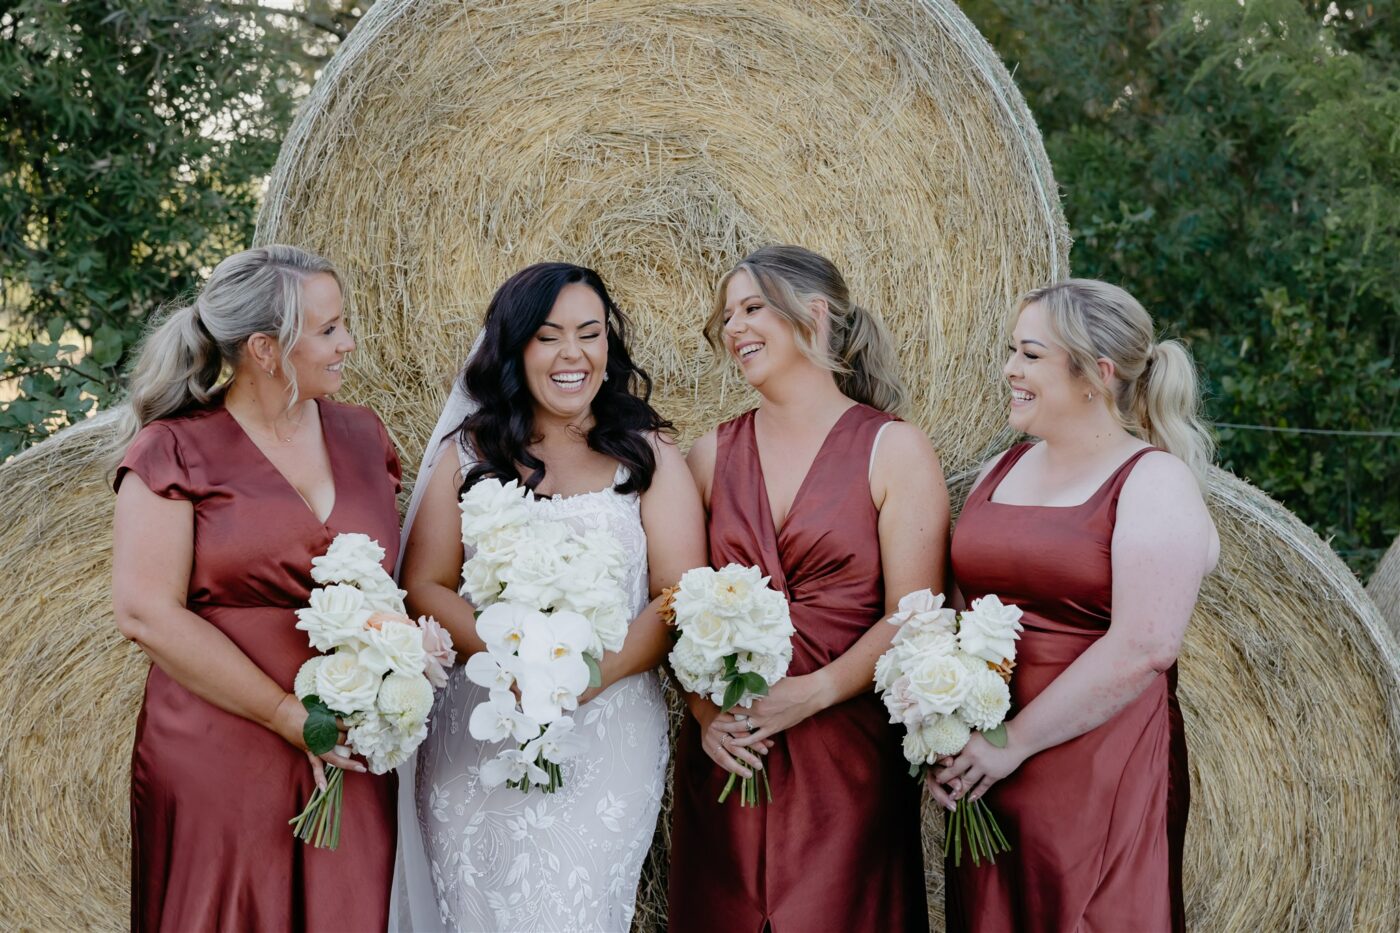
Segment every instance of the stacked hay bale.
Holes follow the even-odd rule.
[[[1383,557],[1367,585],[1366,590],[1377,606],[1383,618],[1387,620],[1393,633],[1400,637],[1400,538],[1397,538]]]
[[[270,188],[258,236],[321,250],[344,270],[350,315],[361,339],[347,396],[381,412],[410,464],[415,461],[492,291],[514,269],[537,260],[565,258],[597,267],[633,319],[636,356],[658,381],[657,404],[691,436],[752,402],[730,369],[715,366],[698,333],[717,277],[753,246],[784,240],[826,251],[847,273],[857,298],[882,312],[900,342],[915,397],[907,414],[932,433],[951,469],[973,466],[995,442],[1005,419],[997,377],[1004,310],[1019,291],[1066,274],[1067,241],[1047,163],[1029,115],[995,56],[951,3],[873,2],[497,3],[380,0],[338,53],[289,137]],[[1400,853],[1372,842],[1397,820],[1397,648],[1354,583],[1310,532],[1244,483],[1219,475],[1213,501],[1224,544],[1221,571],[1209,582],[1182,659],[1182,696],[1192,743],[1195,795],[1187,881],[1191,917],[1199,929],[1379,927],[1397,912]],[[126,920],[128,753],[145,663],[116,633],[109,612],[110,498],[99,465],[111,424],[103,419],[61,435],[0,468],[1,668],[15,686],[0,699],[0,816],[0,914],[22,927],[121,927]],[[659,850],[639,902],[638,928],[655,929],[665,915]],[[941,919],[938,862],[930,861],[931,913]]]

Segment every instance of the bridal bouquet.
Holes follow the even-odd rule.
[[[1015,658],[1015,641],[1019,638],[1021,609],[1003,605],[995,594],[974,600],[970,609],[960,614],[943,607],[943,596],[924,589],[904,596],[889,621],[900,627],[889,650],[877,660],[874,680],[893,722],[903,723],[907,731],[902,747],[912,776],[920,777],[924,769],[944,757],[959,754],[975,729],[997,748],[1006,746],[1004,720],[1010,706],[1009,681]],[[962,800],[950,816],[945,841],[945,856],[951,851],[958,866],[964,839],[975,865],[1010,848],[985,802]]]
[[[462,535],[466,553],[461,592],[478,608],[477,631],[488,649],[469,658],[464,671],[471,681],[489,689],[489,698],[470,713],[469,733],[480,742],[515,742],[481,767],[480,779],[487,787],[506,783],[525,791],[536,785],[551,793],[563,786],[560,763],[578,754],[585,745],[569,715],[585,690],[602,682],[599,662],[604,652],[621,650],[629,622],[627,599],[621,580],[626,557],[613,536],[598,528],[576,534],[565,522],[543,520],[530,512],[531,493],[517,482],[485,479],[472,486],[460,500]]]
[[[433,702],[433,689],[446,685],[446,671],[456,661],[450,636],[429,616],[415,621],[406,616],[402,592],[381,565],[385,551],[364,534],[339,534],[325,553],[312,560],[312,578],[321,585],[311,591],[308,607],[297,610],[296,628],[307,633],[311,646],[324,653],[304,663],[295,678],[294,692],[309,712],[302,731],[309,750],[318,755],[337,747],[338,718],[346,724],[348,745],[365,758],[370,771],[380,775],[406,761],[426,736],[426,721]],[[317,847],[338,847],[344,772],[328,766],[326,790],[316,790],[303,812],[290,821],[296,837]]]
[[[749,707],[755,698],[767,695],[771,686],[785,676],[792,657],[792,626],[786,597],[770,587],[758,568],[731,564],[719,570],[703,567],[686,571],[676,589],[672,609],[679,637],[668,659],[684,689],[708,697],[725,712],[736,706]],[[740,806],[760,804],[755,777],[742,779]],[[738,776],[731,774],[719,798],[721,803],[728,797]],[[773,800],[766,773],[761,772],[768,801]]]

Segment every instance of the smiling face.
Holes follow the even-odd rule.
[[[1038,303],[1031,303],[1020,312],[1013,333],[1009,357],[1003,369],[1011,390],[1009,422],[1014,429],[1041,438],[1065,421],[1080,416],[1092,402],[1085,397],[1093,388],[1088,380],[1071,372],[1069,353],[1056,342],[1047,313]]]
[[[608,356],[604,305],[598,294],[585,283],[571,283],[561,290],[546,320],[525,346],[523,360],[526,384],[534,400],[536,418],[546,417],[573,421],[587,414],[602,384]]]
[[[758,389],[775,374],[807,361],[796,341],[793,327],[776,311],[769,307],[755,281],[748,271],[740,269],[730,277],[726,287],[722,334],[725,349],[738,363],[747,382]]]
[[[303,399],[330,396],[343,384],[342,368],[345,357],[355,349],[356,343],[343,321],[341,289],[332,275],[322,273],[311,276],[300,284],[300,301],[303,318],[301,334],[288,356],[288,361],[296,375],[298,395]]]

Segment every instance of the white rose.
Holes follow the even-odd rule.
[[[918,729],[924,717],[910,684],[910,678],[906,675],[902,674],[895,678],[890,687],[881,697],[891,715],[890,722],[903,724],[908,730]]]
[[[1015,658],[1015,642],[1023,628],[1020,622],[1022,611],[1019,607],[1003,605],[998,597],[993,594],[973,601],[970,610],[963,613],[960,620],[958,638],[962,650],[992,663],[997,663]]]
[[[307,660],[300,668],[295,678],[293,692],[299,700],[316,693],[316,672],[320,665],[328,659],[326,655],[317,655]]]
[[[958,653],[959,647],[956,637],[952,632],[939,629],[921,629],[904,627],[897,632],[893,641],[902,659],[907,663],[920,656],[953,655]]]
[[[313,558],[311,576],[318,583],[357,583],[374,575],[384,573],[382,562],[385,556],[384,548],[366,535],[357,533],[344,533],[336,536],[324,555]]]
[[[896,658],[896,651],[890,648],[878,658],[874,670],[874,682],[877,690],[883,693],[888,690],[893,681],[900,673],[900,667]]]
[[[503,529],[522,525],[529,521],[528,493],[516,479],[504,484],[497,478],[486,478],[475,483],[460,499],[461,527],[464,543],[473,544],[485,536]]]
[[[925,763],[931,763],[939,758],[958,754],[966,745],[972,732],[962,720],[954,716],[936,716],[925,722],[920,730],[922,740],[929,750],[929,756]]]
[[[380,676],[361,664],[355,651],[351,649],[341,648],[316,669],[316,693],[331,709],[343,714],[373,710],[380,683]]]
[[[923,731],[919,729],[908,730],[903,740],[903,753],[906,760],[913,764],[922,764],[929,763],[931,755],[929,747],[923,736]]]
[[[726,656],[734,653],[734,633],[731,619],[710,611],[697,612],[682,622],[678,611],[677,624],[681,631],[680,641],[689,640],[700,653],[711,663],[721,661]]]
[[[296,610],[297,629],[307,632],[310,645],[320,651],[329,651],[343,645],[357,643],[366,622],[373,613],[359,589],[347,584],[335,584],[311,590],[308,607]]]
[[[499,599],[544,610],[548,608],[565,593],[563,587],[568,568],[562,549],[542,537],[529,541],[530,547],[520,547],[514,560],[499,571],[504,588]]]
[[[387,618],[371,619],[362,637],[363,646],[359,651],[362,664],[381,674],[390,670],[400,674],[422,675],[426,662],[421,630],[404,616],[399,616],[397,620]]]
[[[749,672],[758,673],[770,687],[786,676],[791,658],[791,651],[784,653],[745,653],[740,655],[737,661],[737,669],[741,672]]]
[[[955,615],[951,610],[943,609],[944,597],[942,593],[936,594],[926,588],[906,595],[899,601],[896,612],[892,614],[888,621],[905,629],[918,630],[944,630],[952,634]]]
[[[953,656],[939,655],[919,656],[908,669],[909,689],[923,715],[934,714],[951,715],[957,710],[971,686],[972,677],[966,668]]]
[[[399,728],[409,728],[426,720],[433,703],[433,688],[423,674],[391,673],[382,681],[377,700],[377,705],[380,712],[389,722]]]
[[[503,585],[499,575],[503,565],[478,551],[463,564],[462,583],[459,594],[467,597],[477,609],[484,609],[498,600]]]
[[[368,577],[359,582],[358,586],[365,598],[366,604],[374,611],[405,614],[404,598],[407,592],[398,588],[389,575],[381,572],[377,577]]]
[[[959,710],[959,714],[970,727],[983,732],[994,728],[1002,723],[1010,707],[1010,696],[1009,687],[998,674],[988,668],[984,664],[980,672],[972,676],[972,684]]]
[[[757,567],[747,567],[732,563],[717,571],[711,581],[711,595],[710,604],[713,611],[733,618],[752,615],[760,591],[765,588],[768,581]]]
[[[589,620],[594,636],[587,651],[596,658],[601,658],[605,651],[617,652],[622,649],[629,629],[630,619],[625,606],[619,603],[597,609],[584,614]]]

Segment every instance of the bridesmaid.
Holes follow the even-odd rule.
[[[890,643],[896,628],[880,624],[906,593],[926,587],[941,590],[949,507],[938,458],[924,433],[892,415],[903,399],[894,346],[876,317],[850,300],[846,284],[832,262],[801,247],[777,245],[753,253],[722,279],[706,334],[733,357],[762,398],[760,406],[698,439],[688,458],[707,509],[711,564],[756,564],[789,599],[796,632],[789,674],[746,713],[727,715],[703,697],[687,696],[688,710],[677,745],[669,895],[671,931],[927,930],[927,911],[919,829],[919,787],[908,775],[900,738],[872,690],[874,662]],[[746,776],[759,767],[767,771],[774,800],[753,809],[716,801],[730,772]]]
[[[1201,492],[1213,446],[1197,415],[1196,374],[1187,351],[1176,341],[1153,342],[1153,322],[1140,304],[1121,288],[1097,281],[1072,279],[1031,292],[1021,301],[1005,373],[1010,386],[1010,426],[1041,441],[1017,444],[985,466],[961,514],[951,546],[956,586],[968,601],[991,592],[1024,610],[1006,747],[997,749],[978,736],[928,782],[940,804],[985,796],[1013,848],[993,865],[947,867],[949,931],[1183,930],[1180,867],[1189,791],[1184,734],[1175,695],[1175,660],[1203,578],[1217,563],[1218,540]]]
[[[322,761],[363,773],[363,764],[330,753],[318,759],[306,752],[301,730],[307,712],[289,691],[299,666],[313,654],[293,615],[309,594],[311,562],[339,532],[363,532],[385,546],[385,569],[392,569],[397,545],[398,459],[384,429],[372,411],[327,400],[342,385],[342,361],[356,346],[343,321],[339,279],[329,262],[291,246],[269,246],[237,254],[220,263],[193,305],[176,310],[146,341],[131,382],[131,423],[115,478],[117,493],[113,551],[113,597],[118,627],[152,659],[132,755],[132,929],[137,930],[383,930],[394,851],[394,786],[391,778],[351,772],[344,781],[344,821],[339,851],[316,850],[294,839],[287,823],[324,779]]]

